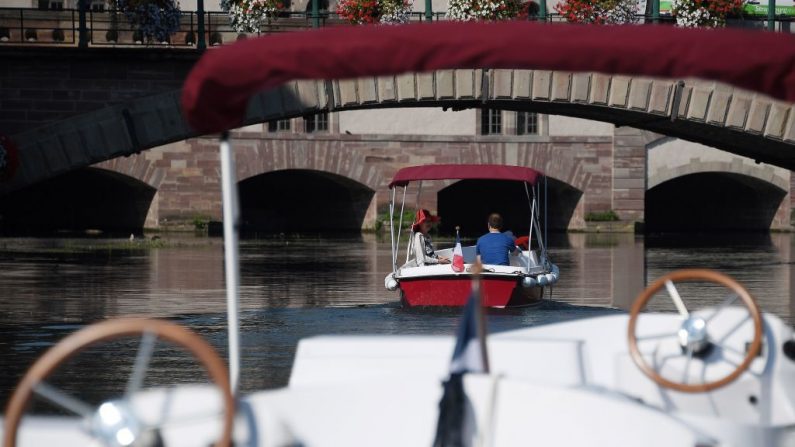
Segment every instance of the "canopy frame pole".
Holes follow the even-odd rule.
[[[401,237],[403,217],[405,204],[406,192],[409,185],[403,186],[403,193],[400,212],[398,229],[397,236],[397,241],[395,249],[395,265],[399,254],[399,242]]]
[[[392,193],[389,204],[390,224],[390,231],[391,239],[390,237],[391,253],[391,261],[393,269],[393,273],[396,273],[397,268],[396,263],[397,256],[396,251],[395,230],[394,225],[394,209],[396,194],[396,188],[392,188]]]
[[[528,200],[529,205],[531,210],[531,215],[528,239],[527,264],[527,273],[529,274],[530,270],[531,258],[532,245],[533,223],[535,216],[535,191],[533,191],[533,196],[531,200],[527,182],[524,182],[524,187]]]
[[[239,331],[239,286],[240,280],[238,234],[239,224],[239,208],[234,154],[229,141],[229,132],[225,131],[221,135],[219,153],[220,151],[224,242],[224,262],[227,303],[227,311],[229,346],[230,387],[233,396],[237,396],[240,366]]]
[[[547,177],[548,176],[544,175],[544,203],[543,207],[544,213],[544,228],[543,226],[544,234],[544,256],[546,260],[547,255],[546,251],[546,247],[548,243],[548,204],[547,200],[548,196],[548,188]]]
[[[536,217],[532,223],[532,225],[535,225],[537,237],[541,251],[542,255],[542,261],[546,269],[546,248],[545,243],[541,235],[543,234],[541,230],[540,225],[538,214],[540,214],[540,200],[534,200],[535,205],[537,210]],[[534,189],[534,197],[536,193]]]
[[[408,242],[407,247],[406,262],[410,261],[409,260],[412,249],[412,245],[415,233],[413,228],[414,226],[412,221],[409,239]],[[415,215],[419,211],[420,207],[419,203],[422,190],[422,179],[418,183],[418,187],[415,204]],[[405,187],[408,188],[408,183]],[[405,194],[404,196],[404,202],[405,200]]]

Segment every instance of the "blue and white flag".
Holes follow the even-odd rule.
[[[482,373],[488,372],[488,361],[485,346],[485,327],[482,307],[480,301],[479,293],[474,288],[468,300],[458,329],[456,343],[450,368],[450,374],[465,373],[469,372]]]
[[[468,426],[471,418],[466,418],[467,398],[463,384],[463,376],[467,373],[478,373],[489,372],[488,359],[485,347],[485,323],[477,284],[473,282],[473,291],[468,300],[459,326],[456,344],[451,362],[449,379],[443,383],[444,390],[443,395],[439,403],[439,416],[433,447],[461,447],[470,445],[474,427]]]

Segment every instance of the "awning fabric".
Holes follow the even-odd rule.
[[[217,132],[241,126],[249,97],[260,91],[297,79],[340,79],[458,68],[538,69],[653,76],[669,78],[695,77],[720,81],[795,103],[795,38],[791,34],[737,29],[687,29],[655,25],[605,26],[561,24],[514,21],[501,23],[445,22],[396,26],[354,26],[286,33],[245,40],[206,52],[193,68],[184,85],[181,102],[184,115],[194,130],[203,133]]]
[[[388,187],[405,186],[411,181],[430,180],[467,179],[512,180],[526,182],[533,186],[540,176],[544,176],[541,172],[530,168],[518,166],[496,165],[443,164],[445,165],[429,165],[409,167],[398,170]]]

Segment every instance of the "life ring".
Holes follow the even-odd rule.
[[[15,143],[7,136],[3,134],[0,134],[0,182],[12,179],[18,167],[19,163],[18,149]]]
[[[515,245],[523,250],[528,250],[529,248],[529,236],[521,236],[515,240]]]

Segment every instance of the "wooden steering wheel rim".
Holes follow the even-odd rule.
[[[177,324],[163,320],[132,318],[123,318],[110,320],[90,325],[68,336],[51,348],[35,362],[22,378],[9,401],[6,411],[4,423],[3,447],[16,447],[16,433],[24,411],[36,385],[50,375],[56,368],[88,347],[103,341],[146,333],[151,333],[186,349],[204,366],[209,376],[222,393],[224,412],[222,436],[215,446],[226,447],[230,445],[235,406],[231,391],[226,367],[223,361],[209,344],[197,334]]]
[[[661,277],[641,292],[634,302],[630,312],[628,327],[628,342],[631,356],[634,362],[646,376],[661,386],[678,391],[691,393],[711,391],[726,385],[737,379],[750,365],[761,349],[762,337],[762,319],[760,309],[751,295],[742,285],[732,278],[717,271],[705,269],[687,269],[676,271]],[[754,333],[752,342],[741,364],[731,373],[719,380],[697,384],[685,384],[668,380],[655,371],[644,359],[637,345],[636,328],[638,317],[641,311],[655,294],[665,286],[666,281],[697,281],[699,280],[707,281],[720,284],[726,287],[736,294],[741,299],[752,318],[754,326]]]

